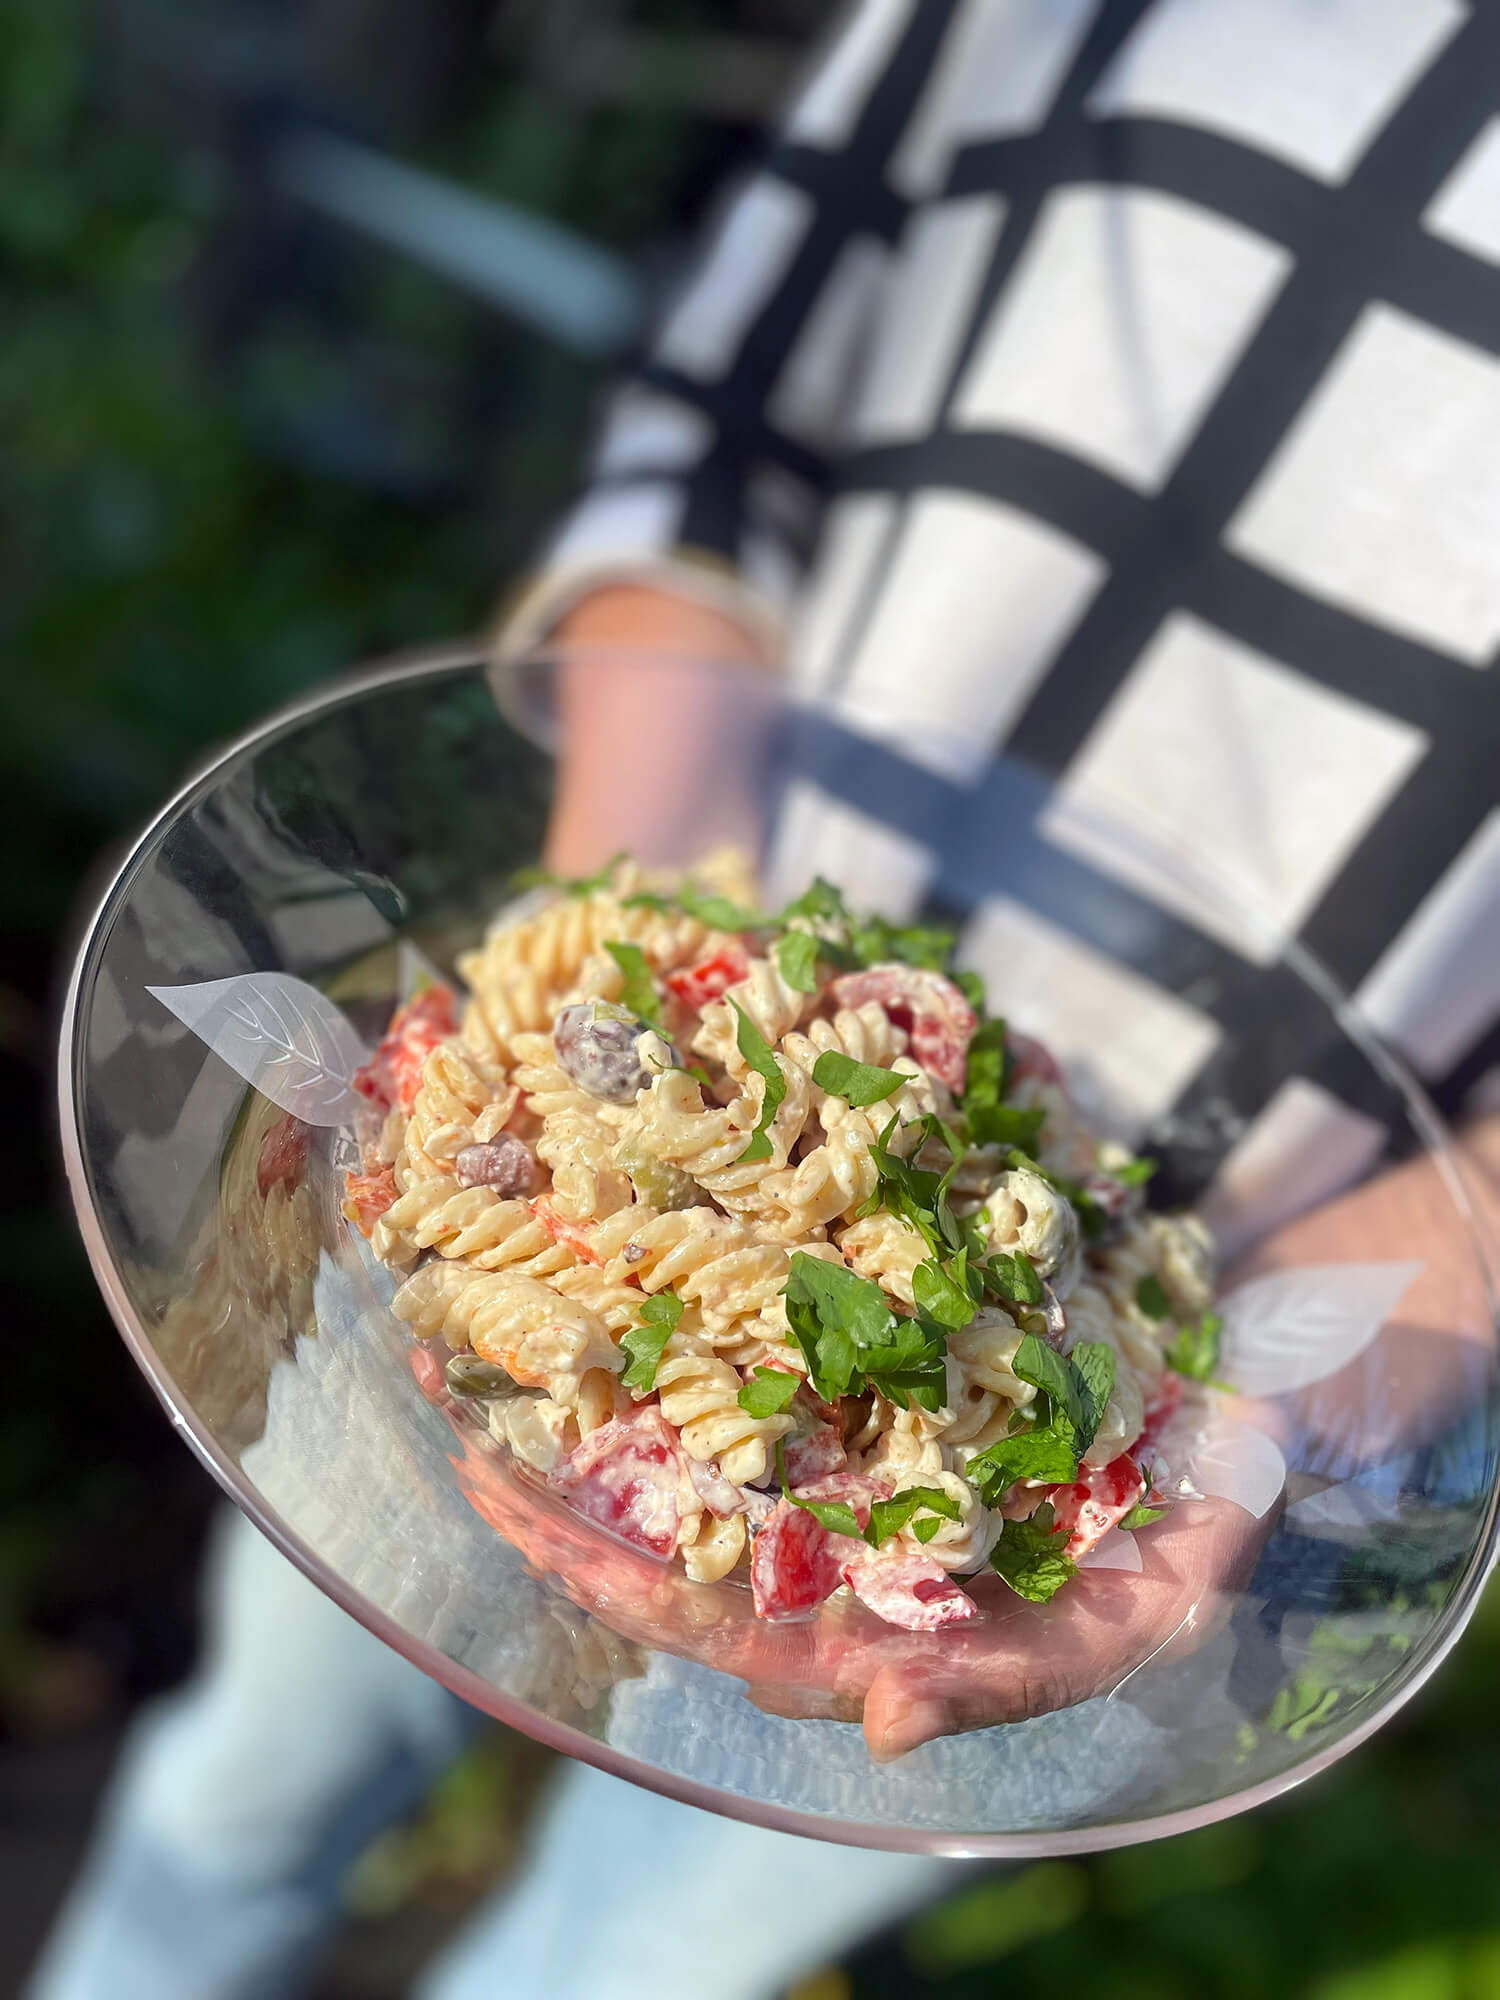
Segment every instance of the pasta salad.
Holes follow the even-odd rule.
[[[460,964],[469,1000],[434,982],[401,1007],[357,1085],[370,1107],[344,1211],[401,1277],[394,1309],[416,1339],[446,1342],[446,1388],[482,1414],[494,1436],[584,1516],[707,1584],[743,1572],[760,1617],[786,1619],[846,1589],[889,1624],[925,1631],[972,1618],[978,1607],[961,1580],[991,1569],[1022,1597],[1045,1602],[1107,1532],[1149,1525],[1163,1504],[1159,1438],[1188,1378],[1211,1378],[1216,1350],[1211,1238],[1199,1219],[1145,1209],[1150,1164],[1089,1131],[1045,1047],[989,1015],[978,979],[952,969],[952,937],[860,916],[822,879],[774,916],[754,908],[745,866],[731,855],[666,880],[620,856],[593,878],[535,886]]]

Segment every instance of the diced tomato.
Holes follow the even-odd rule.
[[[1030,1079],[1052,1086],[1061,1086],[1063,1082],[1062,1072],[1051,1052],[1041,1041],[1007,1027],[1006,1042],[1011,1061],[1011,1082],[1018,1082]]]
[[[840,1549],[848,1549],[848,1538],[831,1535],[810,1512],[782,1500],[755,1537],[750,1560],[754,1610],[758,1617],[775,1620],[811,1610],[839,1586],[841,1575]]]
[[[1158,1384],[1152,1399],[1145,1409],[1139,1443],[1156,1443],[1180,1406],[1184,1392],[1184,1379],[1175,1370],[1167,1369]]]
[[[911,1631],[927,1631],[972,1618],[979,1607],[931,1558],[918,1552],[893,1549],[867,1550],[849,1559],[842,1568],[842,1576],[860,1600],[886,1622]]]
[[[587,1262],[598,1265],[603,1261],[592,1245],[586,1229],[559,1216],[547,1195],[541,1195],[532,1200],[529,1205],[536,1218],[541,1222],[554,1242],[562,1245]]]
[[[422,1066],[434,1047],[457,1031],[454,994],[447,986],[434,983],[397,1010],[370,1063],[357,1071],[352,1081],[356,1090],[387,1108],[398,1106],[409,1111],[419,1086]]]
[[[1146,1488],[1138,1463],[1128,1454],[1123,1454],[1102,1468],[1084,1468],[1083,1478],[1072,1484],[1050,1488],[1046,1495],[1054,1507],[1056,1526],[1070,1532],[1063,1553],[1074,1562],[1096,1545],[1140,1499]]]
[[[841,976],[832,983],[831,991],[837,1006],[855,1008],[873,1000],[881,1006],[892,1021],[908,1034],[910,1057],[957,1094],[965,1085],[968,1047],[977,1026],[977,1016],[953,981],[933,971],[892,963]]]
[[[614,1420],[589,1434],[549,1475],[549,1482],[576,1510],[634,1544],[661,1556],[669,1556],[677,1545],[682,1516],[683,1489],[689,1478],[687,1464],[674,1432],[653,1405]]]
[[[745,1510],[745,1503],[740,1489],[723,1476],[716,1461],[702,1462],[689,1458],[686,1462],[691,1484],[707,1510],[718,1518],[726,1519]]]
[[[376,1222],[395,1201],[398,1193],[393,1166],[386,1165],[371,1173],[351,1173],[346,1176],[346,1199],[343,1205],[344,1216],[356,1224],[365,1238],[370,1236]]]
[[[257,1188],[264,1199],[275,1185],[284,1184],[289,1191],[299,1184],[305,1171],[308,1156],[310,1131],[308,1126],[291,1114],[286,1114],[268,1129],[263,1138],[257,1160]]]
[[[727,944],[698,965],[668,974],[666,983],[671,992],[693,1011],[700,1012],[709,1003],[722,997],[727,988],[745,979],[749,970],[748,955],[741,944]]]
[[[784,1442],[784,1458],[788,1481],[799,1492],[807,1484],[843,1470],[848,1460],[841,1434],[836,1426],[825,1424],[805,1433],[787,1437]]]

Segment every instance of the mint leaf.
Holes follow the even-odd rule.
[[[998,1251],[986,1262],[985,1271],[991,1282],[990,1288],[1004,1301],[1035,1307],[1044,1303],[1043,1285],[1027,1253],[1019,1250],[1013,1254]]]
[[[828,1532],[856,1538],[862,1537],[863,1533],[856,1511],[846,1501],[814,1502],[801,1499],[789,1486],[786,1472],[783,1442],[778,1439],[775,1450],[775,1461],[783,1497],[787,1502],[812,1514]]]
[[[618,867],[629,858],[627,849],[616,852],[594,875],[571,878],[540,867],[526,867],[515,872],[510,879],[510,885],[518,890],[544,886],[556,888],[571,897],[580,897],[608,888]]]
[[[683,1303],[672,1291],[664,1291],[645,1301],[641,1309],[641,1324],[623,1334],[620,1345],[632,1360],[621,1379],[626,1386],[646,1394],[654,1389],[657,1368],[665,1348],[683,1313]]]
[[[632,943],[606,940],[605,948],[623,973],[621,1004],[633,1015],[661,1033],[660,1003],[648,961],[640,948]]]
[[[813,1069],[813,1081],[826,1092],[842,1097],[853,1107],[862,1108],[888,1098],[906,1079],[900,1072],[859,1062],[840,1052],[828,1051],[818,1057]]]
[[[1143,1528],[1164,1517],[1170,1510],[1165,1507],[1151,1507],[1138,1501],[1120,1520],[1117,1525],[1123,1530],[1133,1532]]]
[[[1117,1361],[1114,1351],[1105,1343],[1079,1342],[1066,1359],[1078,1383],[1083,1420],[1078,1424],[1077,1447],[1080,1457],[1092,1444],[1116,1381]]]
[[[774,951],[779,969],[788,986],[804,994],[814,994],[818,989],[816,966],[818,955],[818,939],[809,932],[791,929],[775,942]]]
[[[984,983],[980,975],[971,969],[963,969],[952,974],[955,983],[977,1015],[983,1016],[986,1008],[986,993]]]
[[[1159,1278],[1153,1273],[1148,1273],[1138,1280],[1135,1290],[1135,1301],[1140,1310],[1153,1320],[1160,1321],[1170,1314],[1170,1302]]]
[[[942,1525],[940,1516],[935,1515],[926,1515],[912,1524],[912,1531],[918,1541],[925,1544],[933,1539]]]
[[[913,1275],[913,1297],[920,1310],[946,1327],[957,1330],[967,1326],[974,1317],[976,1306],[966,1287],[958,1282],[935,1258],[929,1258],[916,1266]]]
[[[757,1367],[750,1381],[740,1387],[737,1397],[738,1406],[753,1418],[762,1419],[784,1412],[794,1398],[802,1378],[795,1373],[784,1369]]]
[[[1017,1594],[1032,1602],[1045,1603],[1077,1573],[1077,1565],[1062,1553],[1069,1537],[1066,1530],[1054,1529],[1055,1513],[1050,1503],[1043,1502],[1029,1520],[1007,1521],[989,1559],[993,1568]]]
[[[1113,1166],[1104,1170],[1113,1178],[1127,1186],[1140,1186],[1148,1182],[1156,1172],[1159,1164],[1153,1157],[1141,1156],[1130,1160],[1119,1166]]]
[[[1166,1352],[1167,1365],[1185,1376],[1214,1385],[1214,1373],[1219,1361],[1222,1320],[1217,1313],[1207,1312],[1198,1322],[1183,1326]]]
[[[925,1535],[921,1532],[927,1523],[918,1524],[916,1531],[920,1539],[930,1540],[943,1519],[958,1521],[962,1518],[959,1503],[942,1489],[919,1486],[905,1489],[891,1499],[874,1501],[871,1506],[869,1524],[865,1531],[865,1539],[875,1548],[907,1525],[917,1513],[925,1510],[933,1519]]]
[[[759,1119],[746,1147],[739,1157],[741,1163],[771,1158],[772,1151],[768,1131],[786,1095],[786,1082],[767,1041],[736,1000],[730,1003],[738,1019],[736,1042],[741,1057],[764,1079],[765,1087]]]

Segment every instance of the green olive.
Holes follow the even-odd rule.
[[[504,1369],[466,1350],[452,1356],[445,1365],[445,1377],[448,1389],[456,1395],[473,1398],[491,1398],[503,1393],[513,1386],[511,1379]]]

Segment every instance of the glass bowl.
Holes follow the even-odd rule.
[[[786,699],[770,677],[682,660],[586,657],[525,662],[490,684],[474,657],[447,653],[373,670],[274,716],[202,771],[143,834],[105,896],[78,958],[63,1024],[59,1093],[68,1174],[94,1270],[125,1340],[184,1438],[239,1507],[338,1604],[459,1696],[558,1749],[677,1798],[777,1828],[857,1844],[961,1855],[1029,1856],[1112,1846],[1197,1826],[1274,1796],[1358,1744],[1419,1687],[1464,1628],[1496,1551],[1496,1419],[1493,1284],[1446,1137],[1416,1088],[1321,971],[1234,887],[1204,879],[1192,856],[1116,826],[1091,831],[1131,859],[1123,879],[1173,885],[1165,896],[1122,887],[1038,833],[1048,785],[1012,762],[981,772],[973,747]],[[914,1699],[955,1679],[950,1633],[868,1635],[830,1605],[804,1625],[761,1625],[740,1582],[698,1585],[607,1538],[524,1477],[433,1385],[439,1371],[390,1313],[391,1279],[340,1213],[349,1142],[334,1120],[312,1125],[297,1174],[266,1177],[264,1155],[286,1099],[286,1077],[249,1064],[160,991],[280,973],[320,989],[358,1041],[372,1044],[419,963],[448,971],[544,849],[564,739],[571,866],[628,844],[649,861],[691,861],[722,839],[756,842],[774,894],[795,893],[815,868],[889,912],[964,912],[964,949],[988,977],[992,1005],[1052,1044],[1101,1125],[1162,1159],[1152,1200],[1201,1202],[1226,1248],[1230,1445],[1206,1450],[1194,1487],[1245,1533],[1217,1589],[1176,1591],[1171,1629],[1103,1686],[1068,1686],[1065,1628],[1021,1605],[989,1629],[1027,1703],[1065,1707],[998,1725],[980,1702],[964,1731],[875,1762],[857,1722],[869,1669],[828,1671],[822,1641],[842,1630],[844,1660],[897,1659]],[[1340,1226],[1340,1192],[1383,1175],[1424,1189],[1420,1232],[1386,1227],[1356,1256]],[[1211,932],[1234,936],[1274,976],[1275,1004],[1251,1020],[1213,1011]],[[1095,1622],[1125,1619],[1170,1566],[1147,1543],[1077,1582]]]

